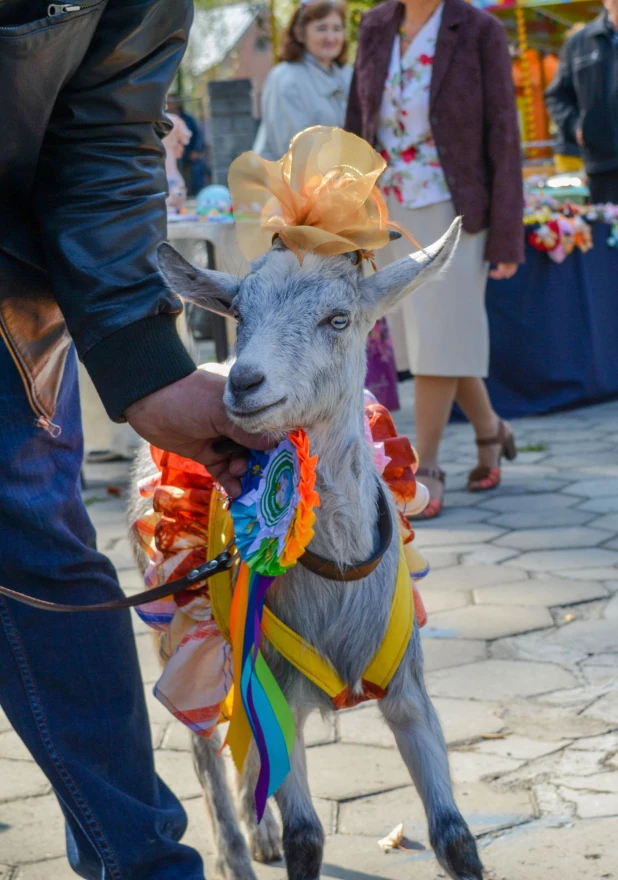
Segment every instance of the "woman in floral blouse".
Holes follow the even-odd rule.
[[[511,427],[493,411],[484,382],[489,366],[489,333],[484,301],[487,276],[509,279],[523,260],[523,199],[518,126],[508,47],[501,23],[462,0],[387,0],[365,15],[361,24],[358,53],[345,127],[369,140],[388,162],[380,182],[392,216],[425,245],[442,236],[457,215],[463,215],[463,232],[457,251],[443,279],[425,286],[404,301],[391,325],[404,329],[408,364],[415,377],[416,432],[421,474],[433,498],[423,515],[428,518],[440,514],[445,476],[438,463],[439,444],[455,399],[475,427],[479,461],[468,477],[469,491],[484,491],[500,484],[500,457],[516,455]],[[382,264],[407,255],[408,244],[402,239],[377,254]]]

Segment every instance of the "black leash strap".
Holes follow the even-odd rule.
[[[107,602],[88,605],[73,605],[56,603],[35,598],[14,590],[0,586],[0,594],[32,607],[53,612],[69,613],[93,611],[111,611],[129,608],[141,605],[179,593],[186,589],[195,587],[205,582],[214,575],[230,569],[236,561],[236,556],[225,550],[212,560],[192,570],[185,576],[158,587],[152,588],[133,596]]]

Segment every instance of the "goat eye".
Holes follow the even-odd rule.
[[[330,324],[334,329],[338,331],[342,331],[348,326],[349,322],[349,317],[343,314],[339,314],[333,316],[330,320]]]
[[[232,308],[230,311],[230,316],[235,320],[238,322],[241,320],[240,311],[236,308]]]

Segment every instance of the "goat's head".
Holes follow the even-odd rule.
[[[367,337],[376,320],[419,286],[437,276],[446,265],[458,241],[460,222],[456,221],[440,241],[363,279],[354,255],[323,257],[308,253],[301,266],[296,255],[277,241],[266,255],[253,263],[252,272],[244,279],[211,270],[201,270],[188,263],[168,243],[159,246],[159,267],[169,287],[187,301],[237,320],[237,358],[229,374],[224,401],[231,419],[249,431],[278,434],[299,426],[309,429],[339,413],[353,394],[360,405],[366,367],[365,348]]]

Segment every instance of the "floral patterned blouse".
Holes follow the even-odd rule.
[[[386,197],[392,193],[400,204],[410,209],[431,205],[451,198],[429,123],[429,105],[432,71],[436,45],[443,12],[443,2],[414,38],[401,58],[399,35],[395,38],[379,116],[377,135],[377,148],[389,165],[381,178],[380,185]]]

